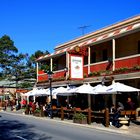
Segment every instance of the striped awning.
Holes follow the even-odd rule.
[[[63,49],[55,52],[54,53],[39,57],[37,60],[38,61],[46,58],[51,57],[55,55],[60,54],[66,52],[75,48],[75,46],[77,46],[81,47],[89,45],[102,40],[115,36],[125,33],[129,31],[131,31],[135,29],[140,28],[140,23],[136,23],[138,24],[131,25],[121,29],[119,29],[110,33],[102,35],[103,36],[96,37],[89,40],[76,45],[72,46],[68,48]]]

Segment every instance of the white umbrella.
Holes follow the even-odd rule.
[[[75,92],[78,93],[82,93],[85,94],[83,93],[88,94],[94,94],[93,87],[89,84],[84,84],[80,86],[75,89]]]
[[[135,88],[121,83],[117,82],[115,83],[114,83],[111,85],[107,87],[106,92],[108,93],[112,93],[125,92],[139,92],[140,90],[140,89]]]
[[[40,88],[42,89],[37,89],[34,91],[34,95],[37,96],[44,96],[48,95],[48,91],[47,93],[46,89]]]
[[[52,94],[56,95],[60,93],[65,93],[67,90],[68,89],[63,87],[59,87],[55,89],[54,89],[52,93]]]
[[[48,95],[46,90],[41,88],[42,89],[35,88],[34,89],[24,94],[24,96],[39,96]]]
[[[93,90],[94,94],[102,94],[106,92],[107,88],[107,87],[101,84],[96,85],[94,88],[93,86]]]
[[[36,89],[34,89],[24,94],[24,96],[34,96],[35,94]]]
[[[88,107],[91,107],[91,94],[96,94],[96,91],[95,93],[93,89],[95,88],[93,87],[89,84],[84,84],[76,88],[75,92],[77,93],[84,94],[88,94]]]
[[[69,87],[68,85],[68,87],[63,90],[64,91],[58,92],[57,96],[58,95],[63,96],[67,96],[76,95],[74,93],[76,92],[76,88],[74,87]]]
[[[46,95],[50,95],[50,88],[47,88],[46,91]],[[57,88],[52,88],[51,91],[52,89],[52,93],[53,95],[53,91]]]

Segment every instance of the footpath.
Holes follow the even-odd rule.
[[[105,127],[104,125],[96,123],[92,123],[91,125],[85,124],[81,124],[73,123],[73,121],[71,120],[64,119],[63,121],[59,118],[55,118],[55,117],[52,119],[51,119],[48,117],[38,117],[31,115],[24,115],[21,110],[17,111],[0,111],[2,113],[6,113],[11,114],[11,113],[15,115],[19,115],[28,117],[32,117],[34,118],[46,120],[55,121],[63,123],[66,123],[72,125],[77,125],[81,127],[85,127],[93,129],[98,129],[96,130],[104,131],[112,133],[117,133],[125,135],[127,135],[138,138],[139,140],[140,138],[140,122],[136,123],[130,122],[130,126],[129,124],[128,129],[125,129],[117,128],[111,125],[109,127]]]

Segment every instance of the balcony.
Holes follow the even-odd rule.
[[[54,72],[53,76],[53,80],[51,81],[61,81],[67,79],[65,78],[66,74],[66,71],[64,70],[61,70],[57,71],[52,71]],[[48,80],[48,75],[42,71],[39,71],[38,74],[38,82],[47,82]]]
[[[109,64],[109,62],[107,61],[105,61],[93,64],[90,65],[90,69],[91,73],[89,75],[88,72],[88,65],[84,66],[84,78],[93,77],[103,76],[110,75],[115,75],[128,73],[139,72],[140,70],[140,55],[135,55],[128,57],[124,57],[116,59],[115,62],[115,69],[116,70],[112,71],[112,67],[109,68],[111,69],[107,69],[107,68]],[[66,79],[66,72],[63,68],[63,70],[56,71],[52,71],[54,72],[53,77],[53,81],[65,81]],[[48,80],[48,75],[42,71],[39,71],[38,74],[38,82],[47,82]]]

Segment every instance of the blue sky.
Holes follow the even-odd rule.
[[[89,26],[84,30],[85,34],[92,32],[115,23],[126,19],[140,14],[140,0],[0,0],[0,38],[4,35],[9,35],[14,42],[16,47],[18,48],[19,52],[32,54],[36,51],[39,50],[43,51],[47,50],[51,53],[54,52],[54,48],[58,45],[79,37],[82,35],[82,30],[78,27],[85,26]]]

